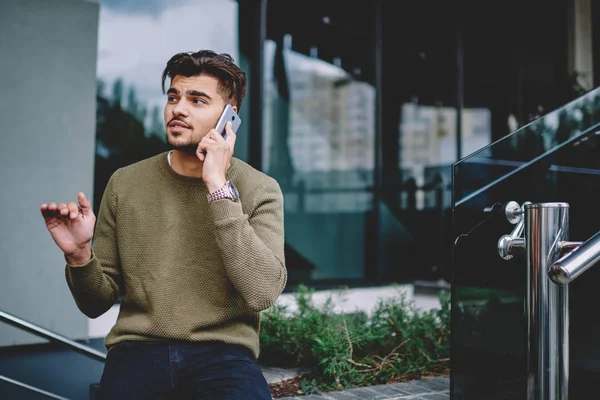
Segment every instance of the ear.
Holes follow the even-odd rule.
[[[238,113],[238,109],[237,106],[233,105],[232,106],[233,110],[237,113]]]

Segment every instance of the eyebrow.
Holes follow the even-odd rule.
[[[185,92],[187,96],[202,97],[212,100],[212,97],[205,92],[196,90],[189,90]],[[174,88],[169,88],[167,92],[167,94],[180,94],[179,90],[178,90]]]

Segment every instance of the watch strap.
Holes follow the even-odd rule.
[[[211,193],[207,195],[208,202],[211,203],[218,200],[223,199],[233,199],[233,195],[229,189],[229,181],[227,181],[224,186]]]

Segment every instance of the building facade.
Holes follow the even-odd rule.
[[[51,281],[52,292],[75,314],[60,272],[62,262],[34,210],[46,199],[68,199],[81,189],[91,194],[96,210],[109,177],[118,168],[166,150],[162,112],[165,99],[160,87],[160,75],[168,58],[178,52],[208,48],[231,54],[249,74],[249,93],[241,112],[243,120],[235,155],[278,179],[285,193],[286,255],[290,278],[288,291],[303,283],[316,287],[367,286],[421,281],[449,283],[451,276],[451,165],[457,160],[497,140],[594,87],[598,79],[598,8],[589,0],[504,2],[493,5],[473,1],[423,2],[369,1],[353,4],[333,0],[291,3],[283,0],[128,1],[32,0],[2,2],[2,53],[18,64],[5,64],[4,87],[36,80],[14,75],[16,65],[28,65],[24,73],[41,81],[35,87],[50,86],[53,100],[35,106],[44,117],[31,119],[28,112],[14,113],[13,97],[3,95],[3,121],[8,121],[5,137],[13,145],[3,146],[4,186],[13,188],[3,197],[6,223],[2,231],[3,252],[11,278],[1,284],[5,308],[50,326],[56,324],[54,317],[42,318],[35,309],[41,298],[34,296],[30,304],[14,293],[34,281],[39,289]],[[17,158],[14,149],[30,148],[31,138],[14,133],[23,130],[23,121],[41,123],[27,132],[44,131],[43,138],[57,148],[42,152],[49,158]],[[38,31],[53,31],[54,22],[71,15],[79,23],[64,36],[82,38],[76,44]],[[14,231],[29,234],[43,250],[32,254]],[[54,176],[68,176],[61,184],[50,183],[48,174],[28,174],[30,168],[41,171],[51,164]],[[41,264],[43,260],[54,269],[27,273],[20,265]],[[75,88],[77,100],[59,102],[67,88]],[[9,206],[23,198],[32,199],[14,214]],[[24,56],[52,48],[42,61]],[[30,95],[20,90],[16,102],[30,105]],[[6,334],[4,343],[12,343],[15,334]],[[30,37],[31,23],[39,38]]]

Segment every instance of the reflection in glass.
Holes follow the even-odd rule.
[[[374,161],[375,89],[367,83],[354,80],[348,73],[339,67],[295,52],[289,48],[289,36],[279,45],[272,41],[266,42],[263,170],[278,180],[284,191],[287,250],[291,284],[297,276],[299,281],[334,279],[355,279],[364,277],[365,213],[371,210]]]
[[[521,128],[512,134],[473,154],[456,165],[455,171],[456,187],[460,188],[458,203],[468,200],[503,178],[507,174],[522,171],[552,153],[556,147],[569,144],[585,138],[586,131],[600,122],[600,89],[595,89],[560,108]]]
[[[444,106],[440,104],[434,105],[423,105],[414,102],[402,104],[399,131],[399,167],[403,174],[404,179],[414,179],[417,186],[421,187],[438,179],[435,175],[441,175],[441,179],[448,184],[450,180],[449,166],[456,161],[456,125],[457,112],[455,107]],[[462,151],[468,155],[488,145],[491,140],[491,114],[489,109],[481,108],[467,108],[462,110]],[[436,194],[432,191],[417,191],[415,209],[432,208],[437,207],[435,198]],[[443,208],[448,208],[450,204],[450,196],[444,196]]]
[[[155,155],[166,150],[163,110],[166,98],[161,89],[161,75],[167,61],[176,53],[206,49],[228,53],[238,60],[237,40],[238,30],[237,2],[233,0],[209,0],[198,2],[191,0],[158,0],[149,2],[141,0],[125,1],[101,0],[98,43],[96,159],[94,197],[94,206],[97,210],[108,179],[116,169]]]

